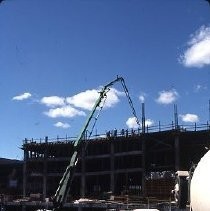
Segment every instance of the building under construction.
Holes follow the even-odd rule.
[[[189,170],[193,164],[198,162],[208,149],[210,145],[210,132],[208,124],[202,125],[193,125],[186,127],[176,126],[172,124],[167,127],[153,127],[147,128],[143,131],[133,130],[113,130],[102,136],[97,136],[83,142],[67,202],[84,198],[101,200],[106,199],[124,202],[136,202],[143,203],[147,200],[158,202],[171,200],[171,192],[174,187],[175,179],[175,172],[178,170]],[[44,140],[31,140],[25,139],[22,148],[24,152],[23,177],[23,198],[27,198],[31,201],[36,200],[45,201],[49,199],[54,195],[60,180],[69,162],[72,152],[74,139],[68,138],[51,140],[46,137]]]

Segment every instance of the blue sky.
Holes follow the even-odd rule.
[[[210,7],[207,1],[201,0],[90,0],[5,0],[0,5],[0,107],[1,117],[0,126],[1,130],[0,151],[0,157],[15,158],[22,159],[23,153],[20,149],[23,138],[42,138],[46,136],[50,138],[70,136],[77,136],[85,121],[97,97],[97,92],[102,86],[115,79],[118,74],[124,78],[138,116],[141,120],[141,103],[145,102],[146,117],[148,125],[169,124],[173,121],[174,115],[173,106],[177,104],[180,124],[206,123],[209,119],[210,75]],[[94,133],[103,133],[107,130],[136,127],[132,117],[132,113],[120,84],[115,84],[109,93],[107,103],[97,123]]]

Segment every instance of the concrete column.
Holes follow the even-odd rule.
[[[43,199],[44,201],[46,197],[47,187],[47,164],[48,154],[48,150],[46,146],[44,153],[44,157],[43,170]]]
[[[23,170],[23,197],[26,197],[26,182],[27,178],[26,171],[26,165],[28,156],[27,155],[28,151],[27,153],[26,149],[24,149],[24,155]]]
[[[111,169],[110,173],[111,171],[110,176],[110,189],[114,194],[115,188],[115,184],[114,186],[115,182],[114,175],[114,169],[115,171],[114,166],[114,143],[112,140],[110,143],[110,169],[111,167],[110,171]]]
[[[179,141],[180,143],[179,137],[177,134],[175,137],[174,144],[175,156],[174,154],[175,158],[175,169],[176,171],[180,170],[180,145]]]
[[[142,185],[141,184],[142,188],[142,195],[145,196],[145,167],[146,169],[145,162],[145,158],[146,150],[145,143],[145,139],[146,138],[142,137],[142,168],[143,170],[141,175]]]

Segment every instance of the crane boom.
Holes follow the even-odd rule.
[[[81,143],[84,138],[85,134],[85,133],[94,114],[97,109],[100,105],[103,100],[106,96],[106,94],[110,89],[111,86],[117,82],[120,81],[122,85],[129,102],[130,106],[131,106],[133,115],[136,119],[137,124],[140,126],[140,124],[136,115],[135,109],[134,109],[132,101],[129,95],[127,87],[126,87],[124,79],[121,77],[117,77],[116,79],[105,85],[99,93],[101,93],[100,94],[94,105],[92,110],[89,115],[75,142],[74,141],[73,150],[73,154],[71,157],[70,162],[65,171],[61,180],[60,181],[58,188],[54,196],[53,200],[54,208],[53,210],[56,211],[60,210],[66,201],[67,196],[70,190],[71,185],[73,178],[73,176],[77,161],[78,157],[78,154],[81,148]]]

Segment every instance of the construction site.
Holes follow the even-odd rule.
[[[174,121],[167,125],[159,125],[149,127],[146,123],[144,103],[142,103],[142,119],[140,124],[138,119],[126,86],[123,78],[119,77],[103,87],[98,98],[83,127],[78,137],[70,137],[51,139],[47,137],[43,139],[25,139],[21,147],[24,157],[22,162],[2,162],[2,169],[8,169],[2,176],[0,189],[1,199],[1,210],[11,211],[15,210],[19,211],[51,210],[55,211],[66,210],[130,210],[141,209],[178,210],[182,208],[189,210],[187,206],[188,198],[188,182],[187,178],[191,176],[188,172],[195,167],[203,156],[208,151],[210,144],[210,126],[208,122],[206,124],[180,125],[178,121],[177,105],[174,105]],[[99,135],[93,135],[93,130],[100,113],[103,107],[101,104],[113,84],[119,81],[121,82],[123,87],[133,114],[139,127],[136,129],[115,129]],[[91,130],[87,130],[91,123],[93,121]]]
[[[78,161],[72,182],[70,195],[69,193],[65,206],[68,211],[67,207],[84,208],[106,210],[111,209],[140,208],[156,208],[162,204],[166,205],[170,203],[174,200],[171,192],[174,188],[175,182],[175,172],[178,170],[189,170],[194,163],[198,163],[200,159],[206,152],[210,144],[210,132],[208,124],[202,125],[193,125],[183,128],[177,125],[172,124],[164,128],[159,126],[155,127],[147,128],[141,133],[137,130],[123,130],[119,131],[113,130],[102,136],[96,136],[87,141],[83,141]],[[8,210],[35,210],[39,208],[50,208],[52,205],[51,199],[55,193],[64,172],[69,163],[69,158],[72,157],[74,140],[70,138],[59,138],[52,140],[46,137],[42,140],[26,139],[23,142],[22,149],[24,153],[22,187],[22,194],[12,191],[4,196],[2,195],[2,201]]]

